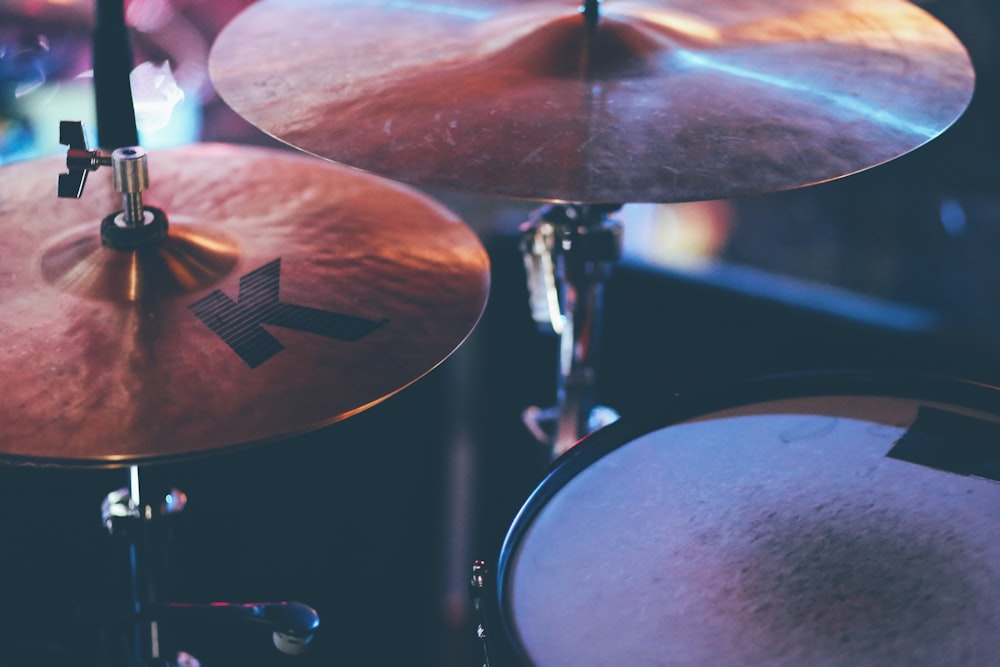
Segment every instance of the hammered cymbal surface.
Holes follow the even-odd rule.
[[[220,32],[210,55],[210,75],[221,96],[238,114],[274,137],[306,152],[405,182],[515,198],[585,202],[671,202],[715,199],[789,189],[841,177],[894,159],[937,137],[961,115],[971,99],[975,77],[967,51],[954,35],[932,15],[904,0],[778,0],[774,2],[679,0],[604,0],[596,32],[590,37],[575,0],[439,0],[432,3],[372,0],[265,0],[244,10]]]
[[[101,219],[121,205],[107,169],[92,174],[82,200],[56,199],[55,176],[66,168],[57,160],[19,163],[0,168],[0,355],[0,459],[17,463],[114,466],[153,462],[282,438],[340,420],[369,407],[413,383],[450,355],[476,326],[489,290],[489,261],[476,235],[449,210],[407,187],[334,164],[282,150],[204,144],[149,153],[150,186],[144,203],[165,210],[170,222],[168,237],[148,250],[119,251],[102,246],[97,235]]]

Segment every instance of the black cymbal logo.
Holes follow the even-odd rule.
[[[252,368],[257,367],[284,349],[283,345],[260,325],[268,324],[311,333],[334,339],[351,342],[358,340],[387,322],[371,320],[344,314],[279,301],[280,262],[278,258],[240,277],[238,297],[235,302],[220,290],[216,290],[189,306],[190,310]]]

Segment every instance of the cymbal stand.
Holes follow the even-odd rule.
[[[134,631],[127,652],[128,667],[167,667],[171,664],[163,656],[172,653],[166,649],[160,619],[194,616],[208,619],[228,617],[271,627],[275,648],[292,656],[304,652],[319,626],[319,617],[313,609],[299,602],[232,603],[189,604],[165,601],[169,571],[170,524],[165,519],[182,511],[188,502],[185,493],[173,488],[160,494],[140,490],[140,468],[131,465],[129,486],[108,493],[102,504],[102,520],[110,535],[123,538],[127,547],[131,608],[124,616]],[[122,210],[106,216],[101,223],[101,238],[103,246],[127,253],[158,243],[167,235],[168,227],[167,216],[162,210],[143,204],[142,194],[149,182],[146,152],[139,146],[119,147],[109,156],[87,149],[82,123],[63,120],[60,125],[60,142],[69,146],[66,162],[68,172],[58,175],[58,193],[60,197],[81,198],[88,173],[106,165],[112,169],[114,188],[122,195]],[[110,614],[120,619],[123,614]]]
[[[614,409],[596,404],[596,354],[599,344],[604,283],[613,265],[621,256],[622,225],[609,217],[622,204],[553,204],[537,210],[521,227],[521,250],[526,269],[532,317],[542,331],[556,333],[560,338],[556,406],[545,409],[529,406],[522,415],[526,426],[542,444],[552,448],[553,457],[561,455],[588,433],[616,420],[618,416]]]

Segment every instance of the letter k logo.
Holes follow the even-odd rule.
[[[283,345],[260,325],[269,324],[311,333],[344,341],[356,341],[384,324],[388,320],[376,321],[324,310],[279,302],[280,262],[279,258],[260,267],[240,278],[238,301],[234,301],[219,289],[189,306],[190,310],[252,368],[257,367],[284,349]]]

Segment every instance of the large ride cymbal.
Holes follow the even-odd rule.
[[[460,345],[479,319],[488,295],[488,258],[476,235],[450,211],[409,188],[340,166],[285,151],[218,145],[201,145],[150,153],[146,203],[166,211],[170,224],[167,237],[148,247],[122,252],[101,245],[99,224],[122,200],[111,188],[111,172],[95,172],[81,201],[55,198],[55,180],[65,166],[54,160],[14,164],[0,169],[0,401],[0,459],[15,462],[108,466],[131,465],[278,439],[342,419],[381,401],[426,374]]]
[[[575,0],[437,0],[433,2],[365,0],[264,0],[241,13],[220,33],[210,55],[210,76],[225,101],[239,114],[274,137],[310,153],[410,183],[521,198],[583,202],[669,202],[713,199],[787,189],[836,178],[888,161],[931,140],[958,119],[971,99],[975,78],[967,52],[953,34],[930,15],[905,0],[783,0],[751,3],[740,0],[606,0],[592,40]]]

